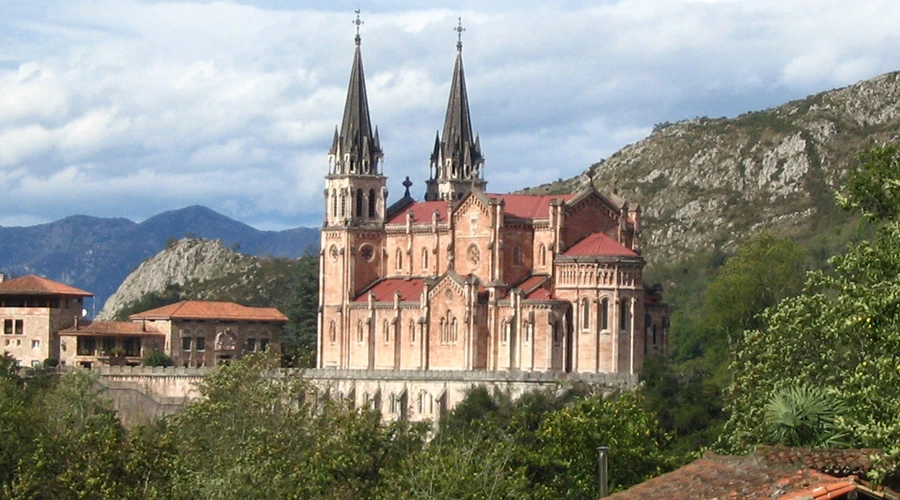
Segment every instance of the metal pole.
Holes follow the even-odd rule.
[[[598,452],[599,491],[600,489],[599,498],[604,498],[608,496],[608,455],[609,447],[604,446],[600,446],[597,448]]]

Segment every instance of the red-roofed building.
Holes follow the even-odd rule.
[[[241,357],[245,354],[264,350],[268,347],[280,348],[280,335],[287,318],[275,308],[249,307],[229,302],[201,301],[184,301],[131,315],[128,322],[112,321],[76,322],[73,326],[60,331],[62,360],[66,365],[90,368],[101,365],[140,365],[144,356],[156,349],[170,356],[176,366],[213,366],[218,363]]]
[[[647,355],[666,352],[668,324],[660,287],[644,287],[640,237],[641,211],[616,196],[606,197],[590,186],[575,194],[488,194],[480,140],[473,131],[460,49],[457,54],[443,129],[434,140],[423,202],[410,195],[411,180],[406,179],[404,196],[389,206],[379,131],[371,124],[361,58],[361,43],[357,40],[343,120],[330,148],[325,193],[325,218],[321,234],[320,295],[317,365],[322,368],[386,370],[513,370],[600,373],[637,373]]]
[[[84,298],[93,296],[89,292],[37,276],[27,276],[11,279],[5,279],[0,275],[0,348],[0,352],[7,352],[23,366],[37,366],[45,360],[60,360],[59,331],[73,325],[78,317],[82,314]]]
[[[249,307],[229,302],[199,301],[183,301],[178,303],[131,315],[129,319],[143,328],[160,332],[164,339],[164,349],[173,359],[175,366],[211,366],[237,358],[249,353],[264,351],[268,346],[280,350],[280,336],[288,318],[275,308]]]

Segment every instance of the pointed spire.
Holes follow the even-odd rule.
[[[481,178],[481,171],[484,161],[480,146],[480,140],[473,135],[462,57],[462,44],[461,37],[464,30],[460,17],[458,24],[454,29],[457,33],[457,55],[453,72],[450,92],[443,130],[436,141],[435,150],[431,157],[434,178],[429,183],[427,199],[457,199],[474,184],[483,189],[487,183]],[[473,180],[477,182],[454,182]]]
[[[359,34],[359,26],[364,23],[360,18],[360,11],[356,10],[356,19],[352,22],[356,25],[355,50],[341,127],[335,144],[332,148],[331,154],[335,155],[336,173],[378,174],[379,161],[383,156],[378,139],[377,130],[373,133],[369,112],[361,52],[361,38]]]

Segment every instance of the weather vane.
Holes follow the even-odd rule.
[[[457,47],[458,51],[462,51],[462,42],[461,40],[462,32],[466,30],[462,27],[461,21],[461,17],[459,17],[458,20],[458,26],[453,29],[458,33],[458,40]]]
[[[355,9],[356,19],[350,22],[356,25],[356,35],[355,40],[357,45],[359,45],[361,40],[360,33],[360,25],[365,23],[360,19],[361,9]]]

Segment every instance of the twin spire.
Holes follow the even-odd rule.
[[[462,59],[462,28],[461,17],[455,30],[458,34],[456,63],[454,67],[449,99],[442,133],[437,134],[431,158],[430,177],[427,181],[426,200],[457,200],[476,187],[483,191],[487,184],[482,175],[484,160],[478,136],[473,133]],[[349,85],[340,132],[336,129],[329,155],[333,160],[331,175],[361,174],[366,175],[381,175],[380,166],[383,157],[377,127],[373,132],[370,120],[360,46],[359,27],[362,23],[357,9],[356,24],[355,50]]]
[[[355,39],[356,45],[340,133],[336,127],[331,149],[329,153],[334,159],[331,175],[351,174],[380,175],[380,165],[383,158],[377,126],[373,131],[370,118],[360,44],[359,26],[363,23],[359,18],[360,11],[356,10],[357,17],[355,21],[357,32]]]

